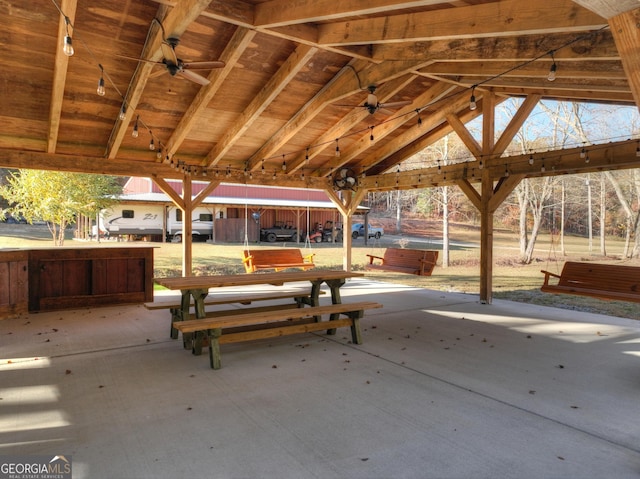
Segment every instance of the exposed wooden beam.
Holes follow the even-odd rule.
[[[322,45],[350,45],[433,40],[505,36],[594,30],[606,26],[606,21],[600,16],[576,4],[571,0],[538,0],[534,2],[524,2],[520,0],[503,0],[499,2],[449,9],[346,21],[319,25],[318,43]]]
[[[301,109],[248,160],[247,168],[252,170],[265,158],[273,156],[289,139],[303,128],[324,108],[330,103],[337,101],[358,91],[367,85],[380,83],[406,74],[423,66],[426,61],[417,64],[410,62],[388,62],[378,65],[373,65],[364,61],[356,60],[348,67],[342,68],[333,79]]]
[[[490,38],[471,38],[417,42],[382,44],[373,46],[371,57],[373,61],[395,60],[405,60],[429,58],[435,62],[448,60],[457,62],[472,61],[507,61],[520,63],[536,58],[554,49],[556,60],[571,61],[619,60],[620,58],[612,33],[608,29],[587,33],[567,33],[520,35]]]
[[[238,27],[231,40],[227,45],[219,59],[225,62],[226,66],[221,69],[216,69],[211,72],[208,78],[210,82],[208,85],[204,85],[198,92],[192,103],[188,107],[167,143],[168,155],[174,155],[193,127],[200,119],[200,113],[206,109],[211,101],[219,91],[223,83],[227,78],[238,61],[246,49],[250,44],[256,34],[254,30]]]
[[[381,14],[395,10],[442,3],[441,0],[369,0],[365,2],[357,0],[349,0],[337,2],[333,0],[302,0],[294,2],[287,0],[272,0],[256,5],[254,25],[264,27],[272,27],[304,23],[326,22],[347,17],[355,17],[360,15]]]
[[[640,7],[612,17],[609,20],[616,44],[622,58],[622,62],[635,100],[636,105],[640,108]]]
[[[154,64],[147,62],[140,62],[131,80],[123,102],[126,106],[126,114],[124,120],[117,119],[108,142],[106,156],[110,159],[115,159],[129,124],[134,115]],[[183,0],[170,10],[163,19],[161,19],[164,29],[164,33],[169,37],[173,36],[179,38],[191,24],[209,4],[211,0]],[[150,34],[141,54],[141,58],[154,62],[162,59],[161,45],[163,41],[163,32],[154,22],[150,27]]]
[[[357,107],[352,110],[333,126],[314,141],[314,145],[325,145],[325,147],[317,147],[297,156],[295,159],[288,163],[287,168],[288,172],[294,172],[317,156],[328,147],[335,138],[340,138],[354,126],[367,118],[370,114],[368,110],[362,107]],[[383,103],[396,94],[415,79],[414,75],[410,74],[405,76],[396,78],[386,82],[376,90],[376,94],[380,102]]]
[[[638,7],[638,0],[573,0],[574,2],[606,19],[609,19],[617,15],[630,11]]]
[[[289,83],[307,64],[317,52],[316,48],[300,44],[268,82],[243,111],[231,127],[229,127],[223,136],[209,153],[205,161],[205,165],[210,166],[216,165],[233,145],[238,138],[249,129],[267,107],[276,99]]]
[[[540,95],[533,94],[526,97],[524,101],[501,134],[493,149],[492,154],[495,158],[501,156],[507,148],[524,123],[540,100]]]
[[[323,165],[325,172],[327,168],[335,169],[348,163],[369,149],[375,147],[376,143],[382,140],[410,121],[416,121],[417,114],[411,114],[418,109],[423,108],[427,105],[437,104],[437,102],[456,88],[452,85],[444,83],[437,83],[412,101],[410,105],[403,107],[390,118],[373,130],[364,134],[341,153],[340,157],[332,160],[327,164]],[[322,170],[316,170],[315,174],[323,175]],[[375,136],[372,145],[371,135]]]
[[[58,25],[57,45],[55,61],[53,72],[53,80],[49,114],[49,127],[47,145],[47,153],[55,153],[60,125],[60,118],[62,109],[69,58],[63,51],[64,40],[68,30],[73,39],[73,30],[71,26],[74,22],[75,18],[77,4],[77,0],[63,0],[60,5],[60,9],[66,15],[70,25],[67,27],[67,21],[63,15],[60,15]]]
[[[529,163],[530,154],[488,159],[483,169],[495,180],[505,177],[505,169],[512,175],[523,175],[528,178],[547,176],[553,176],[622,169],[638,168],[638,159],[636,155],[637,140],[626,140],[619,142],[589,146],[589,162],[580,156],[583,147],[579,147],[535,154],[533,165]],[[432,167],[400,172],[399,174],[390,174],[368,175],[360,181],[367,190],[382,190],[405,189],[419,187],[453,185],[464,179],[471,184],[480,182],[480,174],[475,162],[462,162],[440,167]],[[544,172],[540,167],[545,165]]]

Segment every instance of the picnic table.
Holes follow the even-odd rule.
[[[220,275],[160,278],[156,279],[157,283],[169,289],[181,291],[181,308],[175,316],[173,327],[182,331],[185,344],[192,344],[192,352],[196,355],[201,354],[203,336],[205,332],[212,343],[210,347],[211,367],[217,370],[220,366],[219,343],[269,337],[274,334],[281,335],[326,329],[329,334],[335,333],[335,327],[351,326],[354,343],[361,344],[358,322],[365,309],[382,306],[376,303],[354,303],[352,307],[341,303],[340,288],[348,278],[364,276],[363,274],[338,270],[310,270],[303,271],[229,275]],[[211,313],[205,311],[205,300],[211,289],[229,287],[264,285],[277,286],[298,282],[308,282],[312,285],[307,295],[296,297],[299,312],[288,311],[285,305],[276,306],[276,309],[256,308],[252,310],[230,311],[222,311]],[[306,316],[315,317],[315,325],[300,325],[291,323],[278,329],[271,329],[271,323],[277,320],[285,321]],[[250,325],[257,326],[258,330],[250,334],[245,333],[220,337],[224,327]],[[320,306],[319,299],[323,282],[329,287],[332,306]],[[327,323],[320,324],[321,314],[330,314],[330,319]],[[191,319],[190,313],[192,299],[196,319]],[[283,297],[273,288],[274,299]],[[340,315],[347,315],[348,319],[340,320]],[[237,302],[242,303],[240,295]],[[195,340],[190,336],[195,333]]]

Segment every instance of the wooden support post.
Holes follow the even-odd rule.
[[[192,185],[190,176],[185,175],[183,179],[183,199],[184,205],[182,221],[182,245],[183,255],[182,270],[183,276],[191,276],[193,273],[192,230],[193,205],[192,202]]]
[[[480,247],[480,301],[489,305],[492,301],[492,275],[493,253],[493,221],[494,213],[489,204],[493,194],[493,182],[488,170],[482,172],[481,195],[481,203],[480,214],[481,218]]]

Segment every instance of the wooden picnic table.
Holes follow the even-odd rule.
[[[326,283],[330,290],[332,304],[341,304],[340,288],[348,278],[365,276],[364,274],[339,270],[322,270],[314,269],[305,271],[259,273],[243,274],[156,278],[156,283],[169,289],[181,291],[181,303],[180,310],[176,311],[172,321],[188,321],[190,317],[191,300],[193,297],[193,306],[196,319],[204,319],[208,317],[205,308],[205,299],[209,293],[210,289],[229,287],[262,285],[281,286],[287,283],[304,282],[311,282],[311,289],[308,296],[297,297],[298,306],[306,304],[312,307],[319,306],[319,298],[322,284]],[[196,333],[195,341],[190,333],[183,333],[184,348],[192,348],[194,355],[200,355],[202,347],[202,337]],[[333,314],[330,319],[336,319],[340,314]],[[334,329],[329,333],[335,333]]]
[[[210,289],[223,287],[265,285],[280,286],[288,283],[309,281],[312,286],[310,294],[308,298],[303,299],[304,303],[314,306],[319,306],[320,287],[324,282],[330,288],[332,304],[341,303],[340,288],[348,278],[365,276],[364,274],[339,270],[326,270],[315,269],[304,271],[281,272],[250,274],[215,275],[180,277],[156,278],[154,282],[171,290],[180,290],[182,295],[181,308],[184,320],[189,319],[189,312],[192,297],[193,299],[196,318],[206,318],[205,299]]]

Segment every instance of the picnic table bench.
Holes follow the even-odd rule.
[[[248,305],[257,302],[293,298],[295,302],[290,304],[295,307],[300,307],[312,293],[307,287],[306,289],[295,289],[245,294],[219,294],[209,295],[203,299],[204,306],[216,306],[234,304]],[[174,298],[169,300],[158,300],[151,302],[144,303],[145,308],[152,310],[169,309],[171,330],[170,335],[172,339],[178,339],[178,330],[173,327],[173,323],[177,321],[186,320],[195,315],[195,311],[187,317],[183,314],[182,298]],[[205,311],[205,315],[214,314],[210,311]],[[318,291],[318,294],[325,294],[325,291]],[[191,306],[190,309],[194,310],[196,306]]]
[[[351,327],[352,340],[354,344],[362,344],[359,321],[363,316],[365,310],[382,307],[380,303],[370,302],[358,302],[354,303],[342,303],[319,306],[305,307],[287,310],[280,309],[276,310],[224,315],[216,315],[216,317],[175,322],[173,326],[184,334],[206,332],[209,342],[209,349],[210,365],[212,369],[220,369],[221,365],[220,344],[231,343],[325,330],[330,334],[335,333],[336,327]],[[329,313],[330,317],[329,321],[320,321],[321,316]],[[347,318],[340,318],[343,314]],[[241,330],[236,328],[246,328]]]
[[[266,249],[244,250],[242,260],[247,273],[252,273],[261,270],[273,270],[277,272],[290,268],[299,268],[305,270],[314,268],[313,258],[314,253],[303,255],[300,249],[296,248],[279,248],[275,249]]]
[[[377,270],[394,271],[424,276],[430,276],[432,273],[438,258],[438,251],[432,250],[411,249],[399,248],[386,248],[384,252],[383,256],[379,256],[367,254],[370,262],[364,266],[369,270]],[[380,261],[379,263],[374,261]]]
[[[540,271],[546,276],[540,291],[559,294],[570,294],[588,296],[606,300],[617,300],[635,302],[640,302],[640,267],[621,265],[575,262],[564,262],[563,270],[560,275],[544,270]],[[557,282],[552,283],[550,278],[556,278]]]

